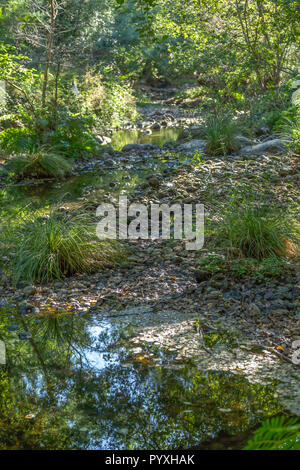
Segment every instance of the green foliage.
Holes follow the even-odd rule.
[[[300,105],[289,108],[286,112],[282,114],[281,122],[280,120],[278,127],[284,137],[291,140],[291,146],[294,152],[300,155]]]
[[[0,148],[9,153],[17,153],[32,152],[36,149],[39,140],[37,135],[31,130],[27,128],[8,128],[0,133]]]
[[[16,229],[14,236],[17,243],[13,266],[13,278],[16,283],[21,279],[31,282],[35,281],[44,282],[62,278],[69,275],[85,272],[89,273],[120,260],[125,256],[119,244],[113,241],[99,241],[96,236],[94,227],[86,227],[86,221],[79,217],[75,219],[63,214],[59,214],[52,211],[49,215],[44,217],[33,215],[25,217],[23,223]]]
[[[300,234],[299,225],[281,212],[275,213],[270,208],[262,207],[258,207],[248,204],[244,204],[238,207],[232,206],[224,216],[222,221],[219,225],[217,232],[217,239],[229,249],[233,255],[260,259],[272,257],[281,257],[290,254],[294,254],[299,246]]]
[[[53,177],[62,178],[71,172],[71,164],[60,155],[46,150],[44,151],[40,150],[40,152],[34,154],[24,155],[10,159],[7,163],[6,166],[11,172],[12,170],[17,178],[32,177],[44,178]]]
[[[207,152],[213,155],[224,154],[237,151],[240,147],[240,145],[237,139],[237,136],[239,132],[239,127],[236,121],[233,120],[230,116],[226,115],[219,115],[215,114],[208,117],[202,130],[203,136],[207,140],[206,149]]]
[[[229,266],[233,275],[237,277],[249,276],[259,280],[262,280],[266,278],[281,277],[279,276],[284,275],[291,266],[286,260],[273,257],[265,258],[261,260],[251,259],[236,259],[228,261]]]
[[[212,253],[199,259],[198,268],[201,278],[205,278],[204,273],[208,277],[212,276],[218,273],[222,273],[225,275],[229,275],[234,278],[240,278],[249,277],[260,280],[279,277],[285,274],[290,270],[293,269],[293,265],[286,260],[273,257],[266,258],[259,260],[252,258],[246,258],[228,259],[223,255],[216,253]]]
[[[34,69],[25,67],[24,65],[24,61],[28,62],[30,59],[24,55],[18,54],[13,54],[16,49],[14,46],[3,44],[3,42],[0,42],[0,80],[5,80],[9,83],[19,85],[26,80],[33,79],[36,73]]]
[[[94,138],[89,128],[90,120],[80,116],[71,116],[69,115],[64,117],[60,120],[57,128],[44,133],[44,138],[50,146],[52,146],[58,151],[68,157],[75,158],[81,158],[93,154],[99,150],[99,146],[97,142]]]
[[[135,103],[133,98],[129,90],[129,88],[124,85],[117,83],[109,82],[105,82],[105,93],[103,103],[99,117],[104,125],[110,124],[114,127],[118,127],[124,123],[134,119],[137,114],[135,108]]]
[[[112,71],[107,66],[104,70],[104,75],[92,71],[87,73],[84,78],[84,82],[81,87],[82,91],[82,96],[78,98],[87,115],[93,115],[95,127],[100,130],[104,130],[108,127],[118,127],[127,122],[134,120],[137,115],[135,101],[130,86],[121,78],[116,78],[116,76],[112,76]]]
[[[295,107],[290,107],[292,94],[291,81],[287,81],[278,87],[269,89],[254,97],[249,98],[245,103],[245,107],[247,114],[246,124],[252,132],[256,132],[260,127],[265,126],[269,127],[271,131],[279,132],[283,124],[286,117],[290,118],[294,115]]]
[[[300,450],[300,423],[298,418],[274,417],[263,422],[261,427],[257,430],[255,432],[252,440],[250,440],[244,450]]]
[[[299,155],[300,155],[300,122],[297,122],[297,124],[292,126],[291,128],[292,146],[293,150]]]
[[[31,120],[31,129],[27,128],[10,128],[6,129],[0,133],[0,147],[7,153],[32,153],[37,151],[43,144],[53,148],[54,151],[62,154],[68,157],[75,158],[80,158],[88,156],[95,153],[99,150],[99,145],[89,129],[90,120],[79,116],[72,116],[68,115],[60,118],[57,128],[53,130],[48,128],[47,119]],[[42,124],[44,128],[41,129]]]

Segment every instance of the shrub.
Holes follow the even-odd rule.
[[[246,103],[249,113],[247,112],[246,124],[254,133],[262,126],[268,126],[271,131],[276,131],[283,115],[290,106],[291,98],[291,89],[290,84],[286,83],[278,88],[270,89],[259,95],[249,98]]]
[[[291,139],[291,145],[293,150],[296,154],[300,154],[300,106],[294,106],[284,114],[280,122],[279,129],[283,137],[288,138],[286,139]]]
[[[261,208],[245,204],[240,207],[232,207],[230,212],[226,213],[218,228],[217,238],[222,242],[236,255],[259,259],[275,256],[280,257],[296,253],[299,248],[299,225],[281,213],[274,214],[274,212],[267,208]]]
[[[8,169],[14,172],[17,178],[30,177],[46,178],[47,177],[55,177],[62,178],[71,171],[71,164],[65,160],[62,156],[51,152],[41,151],[41,152],[29,155],[25,155],[13,158],[8,161],[6,165]]]
[[[119,243],[112,241],[99,241],[93,228],[87,228],[82,218],[72,219],[65,215],[52,212],[49,216],[39,217],[35,215],[27,217],[15,233],[17,241],[17,247],[14,259],[13,278],[16,283],[21,279],[31,282],[35,281],[44,282],[62,278],[76,273],[92,272],[108,264],[112,264],[123,259],[126,253]]]
[[[34,132],[27,128],[8,128],[0,133],[0,145],[3,150],[7,152],[21,153],[28,152],[33,152],[36,148],[38,144],[38,137]]]
[[[227,154],[239,150],[240,144],[237,138],[239,131],[238,125],[231,117],[227,116],[223,116],[211,115],[207,120],[203,128],[203,135],[207,142],[206,147],[206,151],[211,154],[215,155],[220,154]]]
[[[32,128],[8,128],[0,133],[0,147],[7,153],[35,153],[40,146],[47,145],[55,148],[56,151],[72,158],[81,158],[94,153],[99,149],[99,145],[93,136],[90,128],[93,124],[93,119],[83,117],[78,115],[74,116],[67,113],[63,113],[58,116],[58,125],[56,129],[50,129],[48,119],[38,118],[27,122],[31,124]]]
[[[93,125],[93,120],[79,116],[74,116],[66,115],[65,117],[61,116],[58,128],[54,131],[49,132],[45,134],[45,140],[58,151],[68,157],[75,158],[81,158],[94,153],[99,149],[99,145],[93,136],[89,128]]]
[[[129,86],[124,81],[116,80],[116,76],[112,77],[107,76],[104,80],[102,74],[88,72],[85,77],[85,81],[83,85],[82,104],[87,114],[93,114],[96,121],[96,125],[99,130],[103,130],[107,127],[116,127],[120,126],[126,122],[134,120],[137,116],[135,99]]]
[[[292,147],[295,152],[298,155],[300,155],[300,122],[298,121],[296,125],[292,127],[291,132],[292,143]]]

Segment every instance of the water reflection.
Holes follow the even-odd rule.
[[[29,184],[23,185],[14,184],[10,185],[0,194],[5,202],[8,201],[15,206],[19,205],[23,206],[29,203],[38,208],[43,205],[57,203],[57,201],[73,201],[88,196],[92,191],[97,192],[99,197],[112,196],[116,197],[120,194],[126,194],[133,193],[136,187],[140,184],[146,181],[147,176],[157,173],[162,174],[166,168],[175,168],[181,166],[184,162],[181,161],[184,157],[179,156],[177,160],[167,160],[162,157],[152,157],[146,160],[142,159],[133,162],[133,164],[119,162],[117,166],[113,168],[100,167],[96,169],[92,169],[88,172],[68,178],[67,180],[58,182],[53,180],[46,183],[42,180],[36,181]],[[165,181],[169,180],[166,175]]]
[[[130,340],[135,328],[129,323],[110,324],[90,314],[60,314],[22,315],[15,310],[2,307],[0,311],[0,339],[6,342],[7,350],[7,365],[0,368],[0,449],[164,449],[187,448],[198,445],[212,439],[214,443],[221,434],[232,437],[246,432],[265,417],[278,413],[280,409],[272,393],[272,387],[251,384],[241,377],[219,372],[203,372],[188,363],[175,364],[172,355],[152,346],[142,346],[140,353]],[[239,449],[242,437],[234,445]],[[27,339],[22,339],[21,333],[27,333]]]
[[[125,145],[134,143],[143,144],[150,144],[162,146],[168,142],[174,142],[178,140],[183,134],[184,130],[181,128],[163,128],[157,131],[153,130],[151,134],[146,134],[142,131],[134,130],[129,131],[127,130],[122,130],[118,131],[113,134],[111,143],[112,147],[116,150],[121,150]]]

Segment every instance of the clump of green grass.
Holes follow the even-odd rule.
[[[8,160],[6,166],[10,171],[14,172],[15,176],[18,178],[30,177],[43,178],[51,177],[62,178],[71,172],[71,164],[67,161],[61,155],[46,151],[41,150],[40,152],[27,155],[18,156]]]
[[[224,245],[234,254],[250,258],[262,259],[272,257],[278,257],[295,256],[299,251],[300,230],[298,224],[280,212],[275,214],[270,208],[254,207],[256,206],[243,204],[242,206],[235,208],[231,208],[225,215],[217,230],[217,238]]]
[[[22,280],[33,282],[46,282],[56,279],[60,279],[76,273],[90,273],[109,265],[123,260],[126,254],[121,244],[113,240],[100,241],[96,236],[95,227],[87,227],[81,217],[76,219],[53,212],[49,216],[41,217],[34,215],[27,217],[15,233],[17,245],[13,266],[13,278],[15,282]]]
[[[292,127],[291,131],[292,143],[292,147],[294,151],[297,155],[300,155],[300,118],[299,121]]]
[[[241,146],[237,138],[240,130],[238,124],[230,116],[224,115],[210,115],[206,121],[202,130],[203,137],[205,138],[207,142],[205,150],[210,154],[214,155],[225,154],[231,153],[239,150]]]
[[[283,123],[281,127],[281,133],[284,138],[291,139],[291,147],[294,152],[298,155],[300,155],[300,106],[296,115],[296,113],[295,112],[295,116],[285,118]]]

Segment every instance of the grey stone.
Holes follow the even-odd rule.
[[[241,135],[237,135],[239,136],[236,136],[236,140],[242,145],[250,146],[253,145],[253,141],[246,137]]]
[[[250,315],[254,316],[258,316],[262,313],[261,312],[258,306],[254,303],[250,303],[248,307],[248,312],[249,310]]]
[[[284,153],[288,152],[289,146],[289,141],[285,140],[277,139],[273,139],[262,143],[251,146],[248,146],[241,149],[240,152],[241,155],[245,154],[246,155],[261,155],[267,152]]]
[[[26,286],[23,290],[23,294],[26,296],[30,296],[35,294],[37,290],[35,286]]]
[[[206,141],[201,139],[193,139],[192,141],[186,142],[182,144],[177,148],[180,150],[192,150],[199,149],[203,150],[204,149],[206,145]]]

